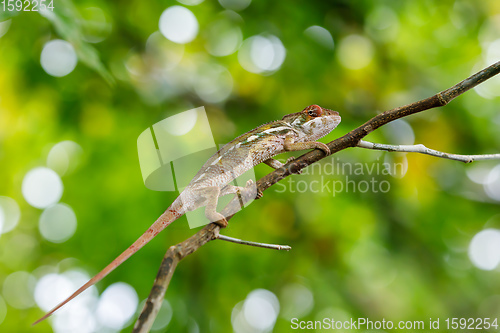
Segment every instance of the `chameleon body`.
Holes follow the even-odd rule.
[[[184,190],[163,214],[152,224],[150,228],[127,249],[100,272],[70,296],[33,324],[44,320],[57,310],[82,292],[102,279],[141,248],[171,223],[189,211],[205,206],[205,214],[207,218],[223,227],[227,226],[227,222],[224,216],[216,211],[218,197],[229,194],[235,194],[240,190],[245,189],[229,184],[236,178],[260,163],[264,163],[276,169],[285,165],[271,157],[287,151],[293,151],[319,148],[329,156],[330,151],[326,144],[315,141],[326,135],[338,126],[341,120],[338,112],[326,109],[316,105],[312,105],[299,112],[284,116],[281,120],[268,123],[260,126],[238,137],[227,144],[210,158],[206,162]]]

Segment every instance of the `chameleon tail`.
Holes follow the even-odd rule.
[[[31,325],[35,325],[49,317],[57,310],[87,289],[101,280],[135,253],[156,236],[160,232],[170,224],[176,220],[185,213],[185,212],[179,198],[151,225],[151,227],[128,248],[101,271],[81,287],[65,300],[59,304]]]

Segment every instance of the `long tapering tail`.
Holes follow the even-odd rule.
[[[161,231],[185,213],[178,197],[172,204],[150,227],[145,233],[141,236],[128,248],[101,271],[65,300],[59,304],[42,317],[32,324],[33,326],[49,317],[57,310],[87,289],[101,280],[135,253],[156,236]]]

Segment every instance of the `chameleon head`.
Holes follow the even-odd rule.
[[[300,112],[284,116],[282,120],[289,124],[300,133],[303,134],[308,141],[314,141],[326,135],[336,128],[341,121],[341,118],[338,112],[323,108],[318,105],[310,105]]]

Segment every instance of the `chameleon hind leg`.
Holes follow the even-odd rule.
[[[203,190],[205,198],[207,199],[207,203],[205,209],[205,216],[212,222],[218,224],[221,228],[225,228],[228,224],[226,218],[220,213],[216,211],[219,196],[221,191],[220,187],[216,186],[210,186],[212,187],[207,187]]]
[[[269,166],[274,169],[278,169],[284,166],[285,164],[273,158],[269,158],[269,159],[264,161],[263,163]]]
[[[285,163],[281,163],[281,162],[273,158],[266,160],[263,163],[271,167],[276,170],[284,166],[288,163],[294,160],[295,158],[296,157],[292,156],[288,158]],[[300,174],[301,174],[303,170],[299,170],[295,173]]]
[[[220,196],[223,196],[229,194],[234,194],[244,196],[248,194],[252,196],[252,198],[258,199],[262,196],[262,192],[261,191],[257,189],[256,185],[252,179],[249,179],[246,183],[246,187],[236,186],[229,184],[227,185],[222,188]],[[241,206],[243,209],[243,203],[241,202],[242,206]]]
[[[255,186],[253,181],[254,180],[250,179],[246,182],[246,187],[237,186],[230,184],[225,185],[221,190],[220,195],[221,196],[227,195],[230,194],[243,194],[248,191],[252,191],[252,186]]]

